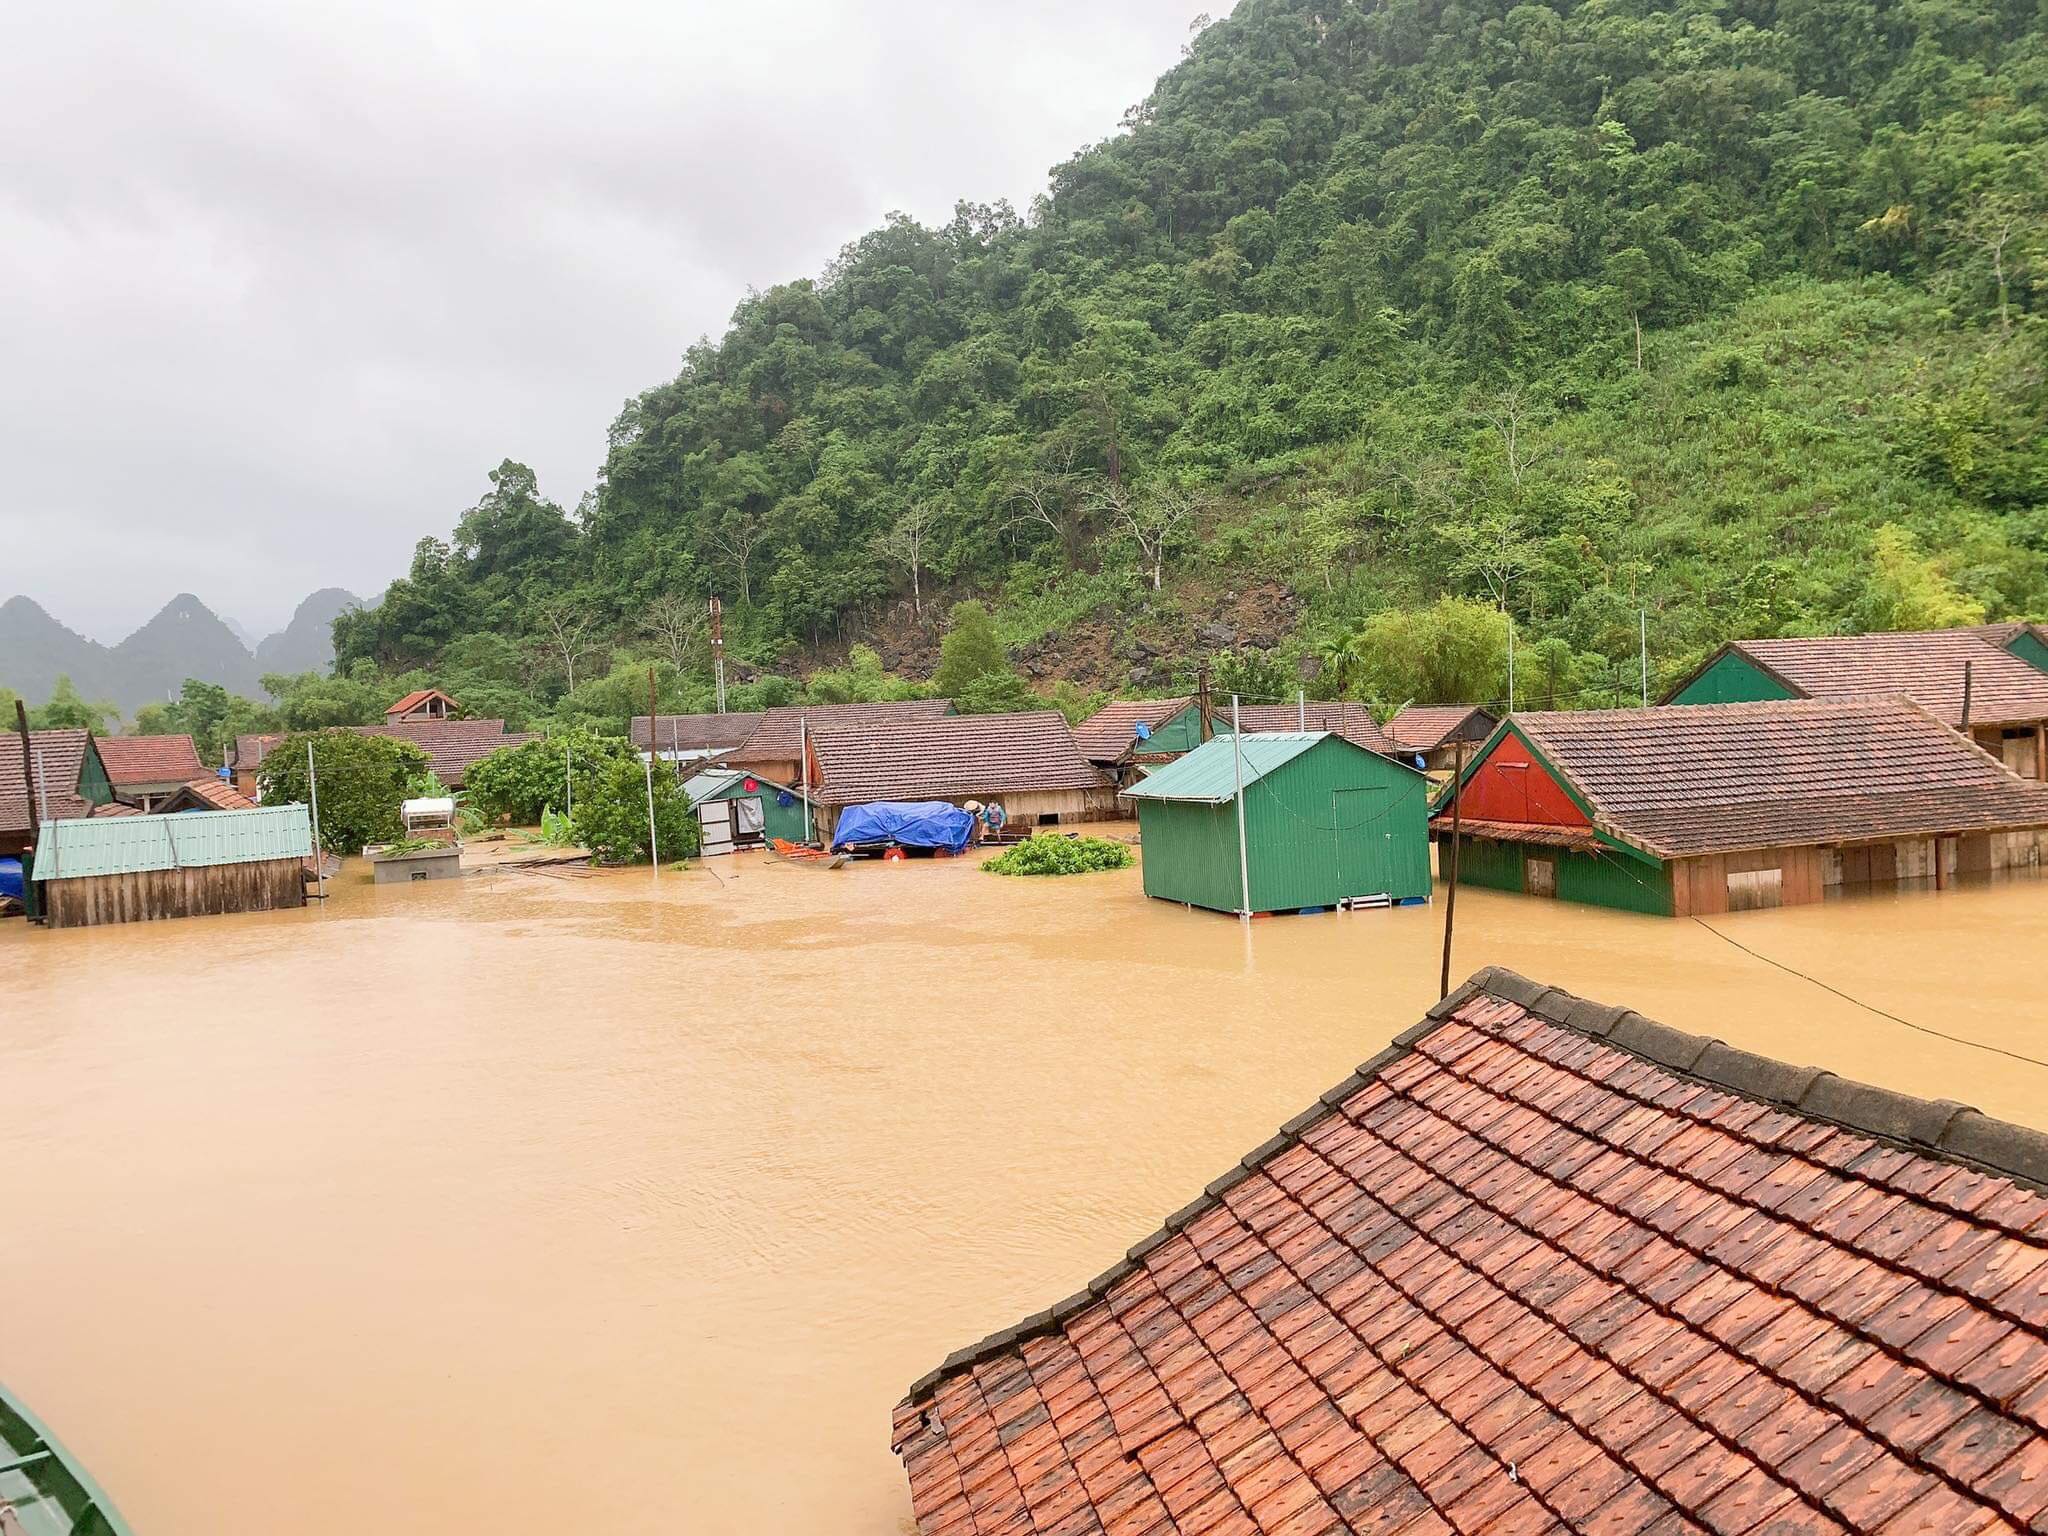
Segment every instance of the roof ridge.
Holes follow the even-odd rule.
[[[1584,1035],[1694,1081],[1926,1156],[1987,1172],[2048,1194],[2048,1133],[2002,1121],[1953,1100],[1931,1100],[1849,1080],[1824,1069],[1789,1064],[1659,1023],[1627,1007],[1602,1004],[1494,965],[1475,972],[1387,1045],[1253,1150],[1076,1294],[953,1353],[910,1385],[907,1402],[928,1397],[942,1380],[1061,1324],[1099,1301],[1155,1251],[1220,1203],[1228,1191],[1299,1142],[1304,1132],[1413,1051],[1474,997],[1483,995],[1513,1004],[1546,1022]]]

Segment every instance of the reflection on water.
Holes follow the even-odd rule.
[[[1144,901],[1135,871],[1059,882],[996,880],[963,863],[864,864],[826,875],[742,856],[705,871],[627,872],[579,880],[500,871],[452,885],[370,888],[352,865],[325,910],[44,934],[0,924],[9,1245],[0,1269],[1,1374],[51,1420],[148,1536],[543,1528],[617,1532],[900,1532],[908,1506],[887,1442],[889,1409],[907,1383],[954,1348],[1070,1292],[1434,1000],[1440,908],[1237,922]],[[1495,962],[1752,1048],[2048,1124],[2048,1073],[1902,1030],[1730,948],[1694,924],[1462,891],[1456,974]],[[2039,1056],[2047,1054],[2037,958],[2048,951],[2048,885],[1916,895],[1715,919],[1724,932],[1907,1018]]]

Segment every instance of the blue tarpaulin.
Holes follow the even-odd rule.
[[[21,859],[14,857],[0,858],[0,898],[24,899],[24,883]]]
[[[886,842],[905,846],[945,849],[956,853],[965,849],[970,842],[976,819],[966,811],[944,802],[877,802],[845,808],[836,824],[833,847]]]

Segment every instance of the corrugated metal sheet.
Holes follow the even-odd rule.
[[[695,805],[720,794],[739,781],[742,776],[738,771],[713,769],[698,773],[685,781],[683,786],[684,792],[691,804]]]
[[[307,857],[312,851],[310,819],[306,806],[293,804],[246,810],[45,822],[40,833],[36,878],[45,881]]]
[[[1234,797],[1238,767],[1230,735],[1217,736],[1149,775],[1122,794],[1133,800],[1180,801],[1213,804],[1229,803]],[[1283,766],[1325,739],[1326,732],[1246,732],[1242,739],[1242,777],[1248,785]]]

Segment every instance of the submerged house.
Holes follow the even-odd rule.
[[[41,883],[49,927],[85,926],[303,906],[306,861],[312,852],[310,817],[305,805],[283,805],[251,809],[72,820],[47,824],[37,855],[36,880]]]
[[[642,755],[652,752],[656,761],[678,763],[687,767],[720,759],[743,745],[762,722],[762,712],[696,714],[662,714],[633,717],[630,726],[632,744]]]
[[[1005,1536],[1025,1532],[1262,1536],[1949,1536],[2043,1530],[2048,1477],[2048,1136],[1949,1102],[1920,1099],[1758,1056],[1491,969],[1466,983],[1068,1297],[944,1359],[894,1409],[891,1435],[924,1536]]]
[[[2039,867],[2048,821],[2048,786],[2020,777],[1909,699],[1881,697],[1511,715],[1467,767],[1455,813],[1462,832],[1460,882],[1661,915],[1689,916],[1815,902],[1848,889],[1919,883],[1940,887],[1960,877]],[[1454,810],[1445,795],[1433,815],[1438,837],[1450,838]]]
[[[1074,739],[1085,757],[1124,784],[1136,782],[1148,768],[1170,760],[1207,740],[1197,702],[1191,695],[1172,698],[1112,701],[1090,718],[1073,727]]]
[[[1429,785],[1420,771],[1330,732],[1246,732],[1239,740],[1223,734],[1157,770],[1121,794],[1137,808],[1141,831],[1143,889],[1148,896],[1228,913],[1247,910],[1254,912],[1296,911],[1356,902],[1377,904],[1427,899],[1432,887],[1427,829]],[[1237,794],[1243,785],[1243,856],[1241,864]]]
[[[1458,748],[1463,744],[1468,754],[1489,736],[1498,723],[1498,716],[1478,705],[1447,705],[1407,706],[1387,721],[1382,730],[1402,753],[1420,756],[1427,771],[1447,774],[1455,769]]]
[[[2017,656],[2048,673],[2048,624],[2018,621],[1979,626],[1976,631],[1986,642]]]
[[[1244,731],[1269,733],[1330,732],[1368,751],[1401,758],[1403,749],[1387,735],[1366,705],[1357,702],[1308,700],[1286,705],[1240,705],[1238,711]],[[1227,699],[1221,705],[1211,704],[1211,723],[1214,734],[1233,730],[1232,711]]]
[[[826,730],[850,731],[906,721],[934,719],[950,715],[953,707],[949,699],[914,699],[823,705],[779,706],[762,711],[757,725],[741,745],[723,755],[722,763],[778,782],[797,783],[802,775],[802,743],[806,735]]]
[[[22,861],[26,912],[33,917],[40,911],[35,865],[39,823],[89,818],[101,806],[117,803],[92,733],[86,729],[30,730],[26,744],[18,730],[0,731],[0,858],[18,858]]]
[[[848,806],[883,801],[1001,804],[1009,826],[1025,829],[1100,818],[1114,811],[1114,783],[1083,756],[1064,717],[1055,710],[1002,714],[846,721],[821,727],[812,715],[810,784],[816,808],[824,823],[819,836],[828,841],[841,811]]]
[[[206,774],[190,734],[95,738],[100,756],[115,794],[120,801],[147,812],[158,809],[160,802]]]
[[[799,791],[791,786],[777,784],[736,769],[709,766],[687,780],[682,788],[700,825],[702,854],[712,856],[762,846],[774,839],[800,844],[808,838],[815,811],[808,817]]]
[[[2022,776],[2048,781],[2048,670],[1988,638],[1982,629],[1750,640],[1727,643],[1666,695],[1663,704],[1711,704],[1804,698],[1823,699],[1897,693],[1910,698],[1942,722],[1963,732]]]
[[[421,746],[437,779],[450,790],[462,789],[469,766],[493,752],[537,739],[536,733],[507,732],[503,719],[480,720],[428,719],[377,726],[334,727],[364,735],[395,737]],[[265,756],[284,736],[280,733],[244,736],[237,737],[233,785],[242,795],[253,797],[257,792],[256,775]]]

